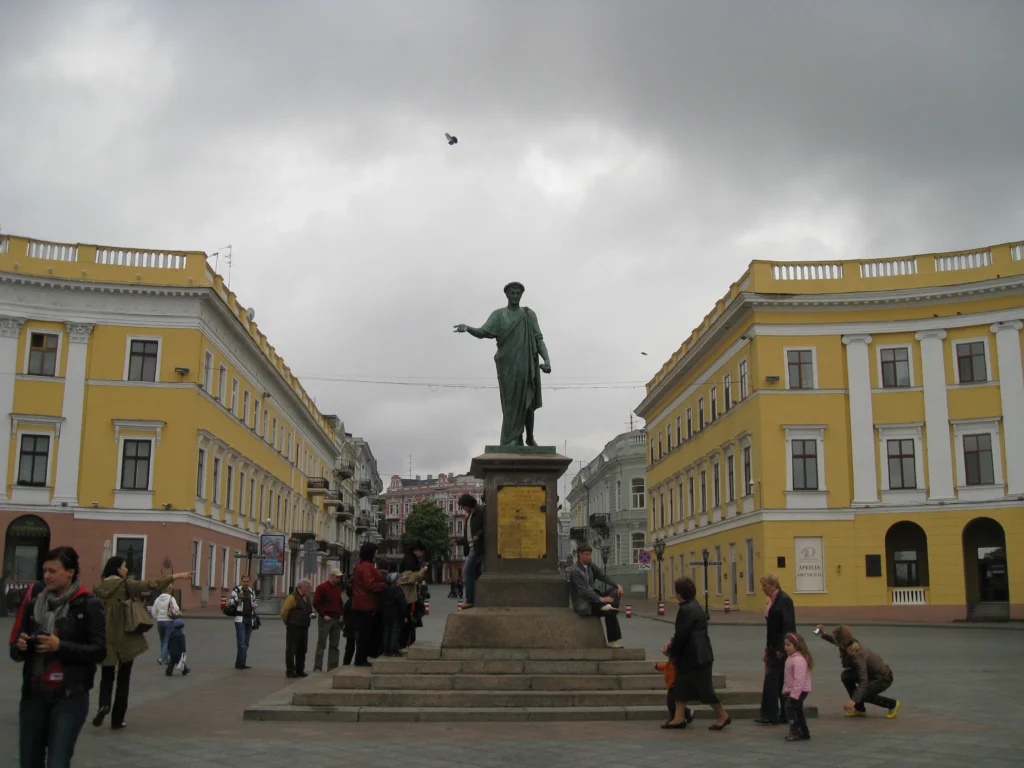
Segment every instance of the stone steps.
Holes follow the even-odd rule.
[[[473,709],[445,707],[310,707],[261,702],[245,710],[244,719],[250,721],[311,722],[514,722],[611,721],[652,721],[663,722],[668,719],[665,706],[540,707],[482,707]],[[751,720],[759,716],[759,704],[726,705],[734,721]],[[709,707],[695,706],[697,724],[693,726],[703,730],[715,716]],[[817,707],[808,706],[804,710],[807,718],[817,718]]]
[[[596,691],[601,690],[650,690],[665,691],[662,675],[534,675],[468,674],[464,673],[456,675],[375,674],[371,677],[351,675],[336,675],[333,680],[333,688],[337,690],[486,690],[505,691],[528,690]],[[716,676],[715,685],[719,688],[724,687],[724,676]]]
[[[653,662],[642,660],[624,661],[574,660],[506,660],[478,661],[432,660],[422,661],[384,657],[373,660],[372,675],[410,675],[492,674],[581,675],[650,675],[662,680],[662,673],[653,670]]]
[[[347,690],[324,689],[296,691],[291,702],[297,707],[342,707],[429,708],[473,709],[480,708],[525,708],[586,707],[590,708],[664,706],[666,695],[664,690],[569,690],[505,690],[483,689],[421,690],[413,689],[375,690]],[[731,691],[726,689],[717,693],[724,705],[760,704],[761,691]]]
[[[643,661],[646,657],[645,650],[634,648],[554,649],[510,649],[488,648],[437,648],[412,646],[404,658],[410,661],[545,661]]]

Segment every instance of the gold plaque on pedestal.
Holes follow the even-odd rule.
[[[497,556],[503,559],[534,559],[547,557],[547,536],[546,489],[542,486],[506,486],[499,489],[497,496]]]

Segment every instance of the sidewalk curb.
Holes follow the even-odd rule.
[[[880,627],[892,627],[942,629],[955,629],[970,630],[987,629],[1007,631],[1024,631],[1024,621],[1015,621],[992,623],[968,622],[921,623],[869,620],[852,622],[857,626]],[[713,626],[763,627],[763,622],[753,622],[715,621],[715,615],[713,611],[708,623]],[[634,614],[633,618],[641,618],[664,623],[674,624],[674,619],[667,616],[659,616],[655,614]],[[816,624],[805,623],[809,626],[816,626]]]

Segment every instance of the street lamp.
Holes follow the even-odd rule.
[[[659,603],[663,603],[663,572],[662,565],[663,557],[666,546],[664,538],[660,538],[655,540],[653,547],[658,561],[658,573],[659,597],[658,599]]]

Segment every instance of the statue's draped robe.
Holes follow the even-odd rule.
[[[539,363],[539,344],[543,339],[535,313],[526,306],[517,311],[505,307],[493,312],[481,328],[485,338],[494,338],[497,342],[497,351],[495,357],[503,417],[500,445],[521,445],[527,412],[542,407],[541,385]]]

